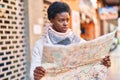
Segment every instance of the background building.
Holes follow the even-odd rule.
[[[26,42],[25,38],[26,34],[26,28],[24,22],[25,24],[25,17],[24,13],[25,13],[24,9],[25,9],[23,0],[0,0],[0,80],[26,80],[26,56],[25,58],[26,52]]]

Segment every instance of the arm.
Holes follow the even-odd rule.
[[[40,71],[41,68],[39,68],[41,65],[42,54],[43,48],[43,42],[44,41],[40,40],[38,42],[37,41],[33,50],[31,63],[30,74],[30,76],[31,80],[35,80],[34,79],[36,80],[34,74],[35,76],[36,70],[36,68]],[[35,72],[34,73],[34,71],[35,71]]]

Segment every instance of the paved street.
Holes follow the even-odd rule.
[[[112,63],[110,69],[110,76],[108,80],[120,80],[120,44],[115,50],[110,53],[111,57],[111,61]]]

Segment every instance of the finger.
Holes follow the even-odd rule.
[[[110,59],[110,56],[106,56],[107,59]]]
[[[39,79],[43,77],[44,75],[36,73],[34,73],[34,78]]]
[[[38,69],[45,69],[41,66],[37,66],[39,67],[35,67]]]
[[[105,57],[104,59],[103,57],[103,61],[110,61],[110,58],[109,57]]]
[[[106,65],[107,69],[108,68],[112,65]]]
[[[109,61],[101,63],[105,66],[111,66],[111,62]]]
[[[111,65],[111,62],[109,61],[108,60],[107,65]]]
[[[35,73],[41,74],[45,74],[45,71],[35,69],[34,72]]]
[[[36,69],[41,71],[44,72],[45,72],[45,69],[44,68],[40,66],[41,67],[36,67]]]
[[[100,62],[104,62],[102,63],[110,61],[112,60],[109,59],[105,58]]]
[[[100,61],[105,61],[109,59],[109,58],[110,57],[106,56]]]
[[[34,80],[39,80],[43,77],[34,77]]]
[[[41,80],[37,77],[34,77],[34,80]]]

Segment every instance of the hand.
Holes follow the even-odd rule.
[[[106,57],[102,59],[101,64],[107,67],[108,69],[111,65],[111,62],[109,54],[108,56],[104,56]]]
[[[40,80],[45,74],[45,69],[43,67],[39,66],[40,67],[36,67],[34,71],[34,80]]]

